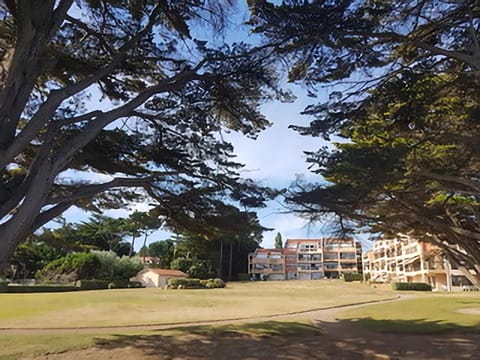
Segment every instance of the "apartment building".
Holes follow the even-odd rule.
[[[325,277],[330,278],[338,278],[341,273],[358,273],[362,271],[361,260],[361,248],[360,243],[352,239],[323,238],[319,239],[288,239],[285,243],[285,247],[281,249],[258,249],[253,253],[249,254],[249,272],[252,277],[258,279],[285,280],[292,280],[297,279],[301,280],[320,279]]]
[[[373,249],[367,252],[363,253],[363,270],[364,278],[368,280],[384,282],[422,282],[430,284],[433,289],[438,290],[448,291],[464,289],[472,284],[465,277],[461,271],[453,268],[443,255],[441,249],[432,244],[418,241],[406,235],[402,235],[396,238],[379,240],[374,242]]]

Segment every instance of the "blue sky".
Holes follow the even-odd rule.
[[[262,111],[274,125],[261,133],[256,140],[249,139],[239,134],[231,133],[224,137],[234,144],[238,162],[245,164],[242,175],[253,179],[267,186],[278,188],[284,188],[289,186],[298,175],[310,181],[321,181],[319,177],[309,172],[305,160],[304,151],[315,150],[326,144],[322,139],[302,136],[287,127],[291,124],[306,125],[311,119],[299,114],[309,103],[325,101],[328,97],[333,88],[324,88],[317,93],[318,99],[308,98],[300,86],[289,86],[297,97],[296,101],[292,103],[283,103],[275,102],[263,105]],[[274,230],[264,233],[262,247],[273,247],[275,234],[280,231],[284,240],[288,238],[312,238],[330,235],[324,231],[328,224],[309,224],[304,220],[288,212],[279,199],[269,203],[268,207],[257,212],[262,225]],[[203,27],[192,29],[195,37],[214,43],[241,41],[254,42],[258,41],[257,36],[249,34],[247,29],[243,24],[249,18],[245,0],[238,0],[236,15],[229,18],[231,25],[230,30],[221,37],[215,37]],[[80,221],[85,220],[89,216],[81,210],[73,207],[64,214],[68,221]],[[167,239],[171,234],[167,232],[160,230],[150,236],[149,242]],[[105,215],[123,217],[128,216],[128,210],[111,210]],[[147,205],[137,204],[134,209],[142,211],[148,211]],[[109,108],[107,103],[93,105],[97,108]],[[141,244],[136,243],[137,251]],[[71,173],[67,176],[77,176]]]

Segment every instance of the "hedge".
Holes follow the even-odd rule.
[[[340,278],[346,282],[359,281],[363,281],[363,274],[353,273],[342,273],[340,277]]]
[[[431,285],[426,283],[412,282],[393,282],[392,285],[393,290],[401,290],[422,291],[432,291],[432,287]]]
[[[221,279],[218,278],[214,279],[202,280],[195,278],[172,278],[168,280],[168,288],[177,289],[191,289],[214,288],[225,288],[225,282]]]
[[[55,285],[8,285],[8,293],[39,293],[62,292],[69,292],[82,290],[80,288],[75,286]]]
[[[75,285],[82,290],[98,290],[103,289],[124,288],[143,288],[144,286],[139,282],[130,281],[126,280],[78,280]]]

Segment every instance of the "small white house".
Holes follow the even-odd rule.
[[[179,270],[175,270],[154,268],[149,268],[141,271],[133,278],[131,280],[140,282],[147,287],[153,287],[166,288],[168,284],[168,279],[173,278],[186,278],[187,274]]]

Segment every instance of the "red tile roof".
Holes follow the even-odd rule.
[[[150,271],[162,276],[170,276],[183,277],[187,277],[187,274],[179,270],[164,269],[156,268],[150,268],[142,271],[142,273],[144,273]]]

